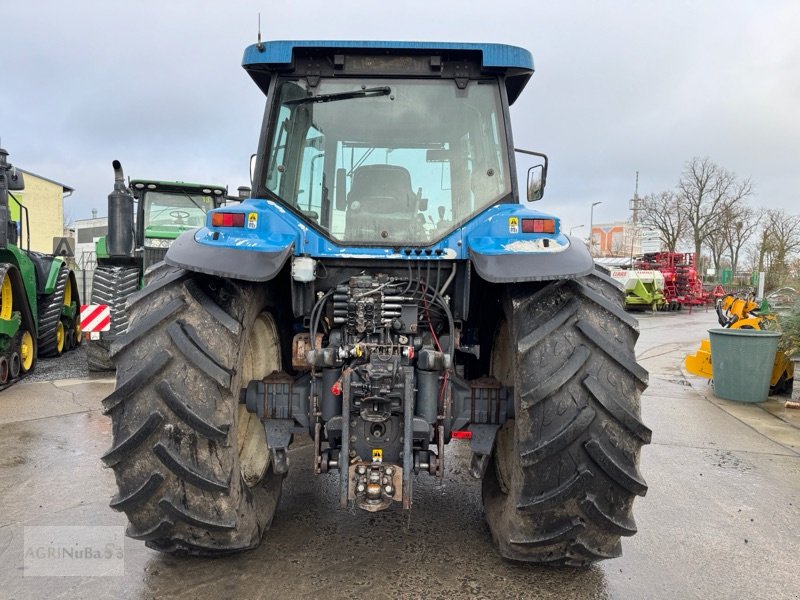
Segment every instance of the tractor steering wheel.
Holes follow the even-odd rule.
[[[167,213],[179,222],[182,222],[190,217],[190,213],[186,211],[178,210],[174,210]]]

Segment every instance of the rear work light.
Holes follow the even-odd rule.
[[[555,219],[536,219],[522,218],[522,232],[527,233],[555,233]]]
[[[212,214],[212,226],[217,227],[244,227],[245,219],[245,213],[240,213],[216,212]]]

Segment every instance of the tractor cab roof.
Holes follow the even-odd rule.
[[[242,64],[262,91],[266,94],[273,73],[291,73],[298,69],[298,58],[320,61],[314,64],[304,63],[305,76],[310,76],[309,67],[319,76],[344,76],[457,77],[458,73],[444,67],[449,63],[476,63],[481,74],[504,74],[509,104],[513,104],[529,80],[534,70],[532,55],[526,50],[515,46],[495,44],[440,42],[379,41],[268,41],[245,48]],[[381,61],[357,59],[364,56],[383,57]],[[411,60],[390,60],[394,57],[416,57]]]

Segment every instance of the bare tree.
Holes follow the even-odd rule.
[[[768,224],[765,224],[761,229],[758,235],[755,254],[755,266],[759,272],[765,271],[769,270],[772,262],[772,258],[774,254],[774,243],[770,235]]]
[[[787,271],[789,261],[792,255],[800,249],[800,215],[787,215],[783,209],[771,209],[766,211],[766,220],[762,237],[762,245],[772,251],[772,265],[780,280]]]
[[[671,191],[666,191],[656,194],[650,194],[644,197],[641,202],[639,219],[643,227],[653,229],[657,231],[661,240],[667,251],[675,253],[677,244],[684,234],[687,226],[686,215],[679,204],[677,195]]]
[[[728,217],[724,237],[726,246],[730,260],[732,271],[736,274],[742,249],[747,244],[757,231],[762,219],[764,213],[763,210],[756,210],[748,206],[743,206],[731,211]]]
[[[695,157],[686,164],[679,183],[677,192],[680,204],[685,212],[687,221],[687,232],[694,244],[696,255],[700,256],[703,245],[707,242],[708,238],[721,228],[721,215],[729,208],[733,207],[752,194],[752,186],[749,179],[739,180],[736,175],[706,158]]]
[[[722,259],[726,249],[726,234],[729,226],[728,223],[720,223],[719,227],[714,230],[707,236],[705,246],[708,248],[715,271],[718,277],[720,271]],[[726,210],[720,217],[720,221],[728,221],[728,214]]]

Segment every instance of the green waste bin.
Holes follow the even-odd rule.
[[[755,403],[765,401],[768,396],[771,377],[780,333],[771,331],[747,329],[724,329],[709,329],[715,395],[724,399],[741,402]]]

